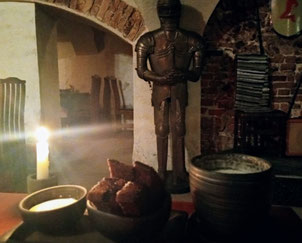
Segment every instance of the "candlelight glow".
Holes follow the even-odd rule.
[[[44,127],[39,127],[36,131],[35,135],[36,135],[37,142],[36,146],[37,162],[37,178],[38,180],[43,179],[47,179],[49,175],[49,158],[48,160],[49,152],[49,146],[47,140],[48,139],[50,134],[48,130]]]
[[[48,129],[44,127],[41,127],[37,128],[35,135],[37,140],[37,141],[42,142],[43,142],[47,141],[50,135],[50,133]]]
[[[30,207],[30,211],[37,212],[51,210],[56,209],[67,206],[77,201],[73,198],[61,198],[59,199],[55,199],[47,201],[44,202],[36,205],[31,208]]]

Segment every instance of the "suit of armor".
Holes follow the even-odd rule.
[[[165,181],[167,169],[168,137],[170,131],[172,136],[172,150],[173,184],[177,185],[179,183],[187,181],[187,173],[185,167],[184,139],[186,131],[185,126],[185,111],[188,99],[187,88],[187,80],[195,82],[199,80],[201,68],[201,63],[204,45],[202,39],[198,34],[178,28],[178,24],[180,15],[180,4],[179,0],[158,0],[158,12],[161,22],[161,28],[143,35],[138,41],[136,46],[137,58],[137,72],[139,76],[146,81],[152,82],[152,104],[154,108],[154,115],[155,131],[157,139],[158,169],[159,174]],[[151,70],[148,69],[147,63],[149,60]]]

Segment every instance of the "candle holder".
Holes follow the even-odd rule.
[[[57,179],[57,175],[54,173],[50,173],[48,178],[44,179],[36,179],[36,174],[31,174],[27,176],[27,191],[28,193],[32,193],[39,190],[49,187],[55,186],[58,185]]]

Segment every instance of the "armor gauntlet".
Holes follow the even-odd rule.
[[[197,82],[199,80],[201,73],[201,69],[202,61],[204,54],[204,44],[203,39],[199,36],[195,36],[197,37],[192,40],[191,41],[191,46],[192,46],[190,50],[193,54],[193,65],[192,70],[188,71],[187,74],[187,79],[193,82]]]

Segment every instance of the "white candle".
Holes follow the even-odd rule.
[[[37,180],[43,179],[47,179],[49,175],[49,160],[48,155],[49,157],[49,148],[47,140],[49,135],[49,133],[47,129],[43,127],[39,127],[36,132],[37,142],[36,147],[37,163],[36,168]]]

